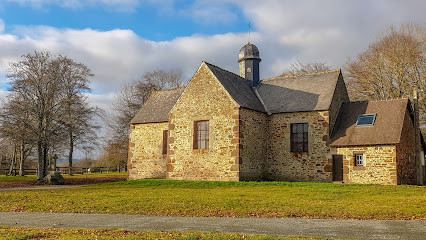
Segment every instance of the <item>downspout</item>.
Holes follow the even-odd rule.
[[[413,104],[414,106],[414,119],[415,141],[415,149],[416,169],[416,173],[417,185],[419,186],[423,186],[424,182],[424,173],[423,166],[424,156],[422,156],[423,152],[421,149],[420,129],[419,126],[420,126],[419,121],[419,113],[418,98],[418,94],[417,90],[414,90]]]

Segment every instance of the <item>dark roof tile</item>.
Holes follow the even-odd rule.
[[[245,79],[234,73],[227,71],[209,63],[205,62],[208,67],[232,97],[241,107],[261,112],[265,112],[265,109],[260,100],[256,95],[252,86],[252,81]]]
[[[176,89],[167,90],[159,91],[154,91],[136,115],[131,121],[130,124],[148,123],[163,122],[168,122],[168,114],[175,104],[183,92],[185,88],[178,88]]]
[[[291,76],[287,76],[268,79],[263,80],[256,88],[266,107],[270,113],[277,113],[296,112],[311,111],[328,110],[330,106],[336,86],[339,76],[341,73],[340,69],[328,71]]]
[[[356,146],[365,145],[388,144],[395,144],[399,143],[405,115],[407,109],[408,99],[395,99],[393,100],[371,101],[347,102],[342,104],[331,139],[331,146]],[[365,114],[377,114],[374,126],[358,127],[355,126],[357,121],[358,116]]]
[[[281,77],[263,80],[256,88],[252,88],[252,81],[245,79],[234,73],[230,72],[208,63],[204,62],[210,70],[230,95],[241,107],[270,114],[275,113],[325,110],[329,109],[339,75],[341,70],[335,70],[317,73],[306,74],[302,75]],[[140,110],[130,124],[159,122],[164,122],[168,121],[168,114],[175,104],[183,92],[184,88],[154,92]]]

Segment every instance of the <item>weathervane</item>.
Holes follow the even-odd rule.
[[[248,42],[249,44],[250,42],[251,27],[252,28],[250,21],[248,25],[249,29]]]

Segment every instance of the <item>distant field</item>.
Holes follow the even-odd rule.
[[[119,173],[111,172],[107,174],[105,173],[88,173],[86,179],[86,174],[75,174],[71,176],[67,174],[63,174],[63,176],[67,185],[73,185],[95,183],[114,182],[119,181],[123,181],[127,179],[127,173]],[[19,176],[10,176],[0,175],[0,188],[28,187],[37,185],[37,178],[35,175]]]
[[[135,214],[173,216],[235,217],[252,217],[275,218],[289,217],[308,218],[353,219],[426,219],[426,188],[414,186],[353,185],[321,183],[255,182],[207,182],[185,181],[151,180],[140,180],[93,185],[81,188],[34,191],[6,192],[0,192],[0,211],[98,213]]]

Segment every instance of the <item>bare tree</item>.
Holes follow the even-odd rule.
[[[11,175],[13,173],[13,169],[16,168],[17,160],[15,155],[16,151],[16,146],[13,142],[6,138],[7,139],[1,139],[0,146],[0,155],[1,159],[0,160],[3,166],[4,164],[6,168],[8,168],[9,169],[4,172],[7,176],[7,174]]]
[[[426,28],[424,26],[409,24],[404,24],[399,27],[392,26],[354,60],[350,59],[348,60],[346,69],[348,73],[347,83],[350,96],[352,100],[362,100],[387,99],[405,97],[412,97],[413,90],[417,90],[422,95],[426,83],[424,74],[426,70],[425,53]],[[426,107],[424,97],[420,97],[420,115],[424,117]]]
[[[61,122],[65,127],[68,138],[68,154],[69,172],[72,176],[72,171],[74,147],[77,143],[85,143],[89,140],[94,140],[97,135],[95,130],[99,129],[101,127],[93,120],[99,113],[100,109],[95,107],[91,107],[87,100],[87,96],[83,93],[91,91],[89,84],[90,84],[89,77],[92,77],[93,75],[89,68],[85,65],[81,63],[78,63],[71,59],[60,55],[55,61],[56,65],[55,67],[62,77],[63,91],[63,99],[61,104],[63,105],[64,111]]]
[[[144,102],[148,97],[153,90],[154,86],[145,86],[142,88],[143,85],[149,85],[138,81],[128,83],[124,83],[114,97],[113,101],[111,106],[112,114],[108,120],[108,124],[109,130],[110,140],[117,141],[127,139],[129,132],[129,123],[139,110]]]
[[[149,87],[154,87],[154,90],[161,90],[177,88],[182,87],[184,86],[183,77],[183,71],[180,69],[172,69],[168,71],[162,70],[155,70],[151,72],[147,72],[142,75],[142,81],[140,81],[140,83],[138,87],[140,87],[145,90],[144,88]]]
[[[154,91],[177,88],[184,86],[183,73],[181,69],[173,69],[169,71],[159,70],[144,73],[141,80],[123,84],[121,88],[114,98],[111,108],[113,112],[111,117],[108,122],[110,134],[116,141],[127,141],[129,133],[129,123],[139,110],[151,94]]]
[[[86,131],[90,131],[93,126],[87,123],[93,118],[93,110],[89,108],[86,100],[83,95],[83,91],[89,91],[87,78],[92,75],[87,67],[68,58],[61,56],[53,56],[48,52],[39,52],[37,51],[31,54],[24,55],[23,60],[16,62],[10,64],[7,75],[10,80],[11,87],[8,99],[10,104],[13,104],[12,109],[18,113],[26,112],[29,115],[17,115],[15,121],[28,130],[29,135],[31,135],[37,145],[38,159],[38,179],[41,180],[45,177],[47,169],[49,151],[54,143],[67,141],[64,136],[69,136],[71,158],[76,136],[85,135]]]
[[[25,161],[30,154],[35,145],[35,141],[30,131],[23,124],[22,118],[26,122],[30,121],[29,117],[29,113],[28,109],[21,109],[15,107],[16,102],[12,99],[4,104],[0,110],[0,135],[4,139],[9,139],[9,142],[16,146],[19,146],[19,175],[22,176],[24,175],[24,170]],[[23,112],[18,111],[23,110]]]
[[[10,64],[8,78],[11,79],[12,93],[8,96],[14,104],[13,108],[18,112],[24,112],[28,110],[29,118],[18,118],[26,128],[30,130],[36,140],[38,153],[39,164],[38,179],[41,180],[46,175],[48,144],[51,135],[56,127],[52,117],[59,111],[57,97],[60,88],[52,68],[52,57],[50,53],[46,52],[36,52],[32,54],[23,55],[23,60],[16,62]]]
[[[111,118],[107,119],[109,136],[107,145],[104,150],[105,154],[102,158],[110,164],[112,162],[117,163],[116,158],[123,164],[127,161],[128,143],[128,139],[130,131],[129,127],[129,123],[140,109],[145,101],[146,101],[153,91],[163,90],[176,88],[184,86],[183,73],[181,69],[174,69],[167,71],[161,70],[157,70],[150,72],[143,73],[141,80],[123,84],[121,88],[117,93],[111,106],[112,112]]]
[[[306,63],[302,63],[301,61],[297,61],[297,62],[291,64],[291,66],[285,69],[281,75],[281,76],[296,75],[308,73],[325,71],[330,70],[330,66],[328,66],[326,62],[321,62],[317,61]]]

